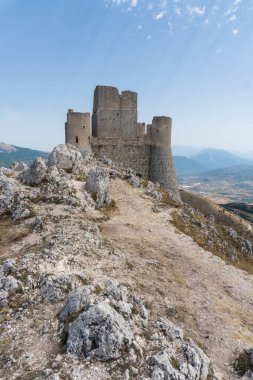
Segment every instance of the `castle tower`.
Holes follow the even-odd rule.
[[[154,182],[159,182],[162,187],[168,192],[171,198],[177,202],[181,202],[181,200],[176,178],[176,174],[173,162],[171,147],[171,134],[172,118],[163,116],[159,117],[155,116],[153,119],[150,131],[151,144],[150,145],[150,155],[149,178]]]
[[[89,138],[91,134],[90,123],[90,113],[85,113],[75,112],[71,109],[69,109],[67,115],[67,121],[65,124],[65,142],[71,144],[75,146],[80,150],[85,149],[91,149],[90,144]]]
[[[137,137],[137,93],[130,91],[123,91],[120,95],[117,88],[108,86],[97,86],[94,93],[94,101],[92,121],[92,136],[102,138],[133,138]]]

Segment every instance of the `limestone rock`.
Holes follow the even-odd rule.
[[[60,144],[54,148],[48,159],[48,166],[50,167],[54,166],[58,169],[63,169],[68,172],[72,172],[77,174],[83,171],[84,160],[82,154],[76,147],[69,144],[65,145],[64,144]]]
[[[75,290],[74,292],[70,294],[65,303],[65,306],[60,316],[60,320],[64,322],[67,318],[77,314],[84,310],[90,305],[91,301],[91,295],[92,291],[94,288],[90,286],[85,286]]]
[[[6,177],[4,174],[0,173],[0,186],[1,190],[0,195],[0,215],[3,215],[11,211],[12,208],[14,204],[15,199],[14,199],[16,188],[15,181],[11,178]]]
[[[150,366],[151,380],[169,379],[190,380],[205,380],[208,378],[210,361],[201,349],[191,340],[186,342],[183,338],[183,334],[182,330],[166,319],[162,318],[154,323],[154,327],[157,331],[159,335],[155,335],[156,340],[160,343],[163,348],[159,353],[151,357],[150,362]]]
[[[131,176],[128,180],[128,183],[135,188],[141,187],[140,186],[140,182],[139,178],[135,176]]]
[[[14,210],[14,211],[12,215],[12,219],[15,221],[16,221],[27,218],[31,215],[31,211],[28,208],[20,206],[18,207]]]
[[[90,163],[94,160],[94,155],[92,151],[87,149],[83,149],[82,151],[81,149],[81,153],[83,158],[83,163],[86,165]]]
[[[58,277],[54,276],[50,276],[42,280],[41,286],[40,288],[42,296],[49,302],[52,303],[57,303],[63,300],[68,292],[74,288],[75,284],[75,278],[71,276],[60,276]]]
[[[74,322],[70,324],[67,345],[67,352],[73,354],[86,357],[92,355],[101,360],[108,360],[115,359],[120,357],[120,350],[128,350],[133,340],[133,334],[129,325],[119,313],[109,305],[105,300],[95,305],[90,307],[87,311],[83,312]]]
[[[19,283],[13,276],[9,274],[11,271],[10,266],[7,264],[11,264],[6,262],[0,266],[0,307],[6,306],[8,303],[8,298],[11,294],[15,293],[20,286]]]
[[[16,272],[15,261],[14,259],[7,259],[7,260],[3,262],[0,266],[0,273],[3,272],[5,276],[7,276],[12,273],[14,273]]]
[[[26,163],[22,162],[17,162],[19,163],[16,163],[12,166],[13,170],[17,171],[18,172],[22,172],[27,170],[28,169],[28,165]]]
[[[106,171],[100,167],[96,167],[96,168],[90,170],[88,174],[87,180],[85,185],[85,189],[91,193],[94,197],[98,206],[102,206],[110,203],[109,196],[109,177]]]
[[[32,224],[33,230],[38,232],[42,230],[44,227],[44,223],[43,219],[39,216],[36,216],[33,221]]]
[[[163,332],[165,336],[172,340],[179,339],[183,339],[183,333],[182,329],[177,326],[172,322],[168,320],[165,318],[160,318],[160,319],[154,322],[154,327],[158,329]]]
[[[41,183],[44,180],[47,173],[47,168],[46,161],[40,157],[35,159],[29,168],[22,174],[21,179],[22,182],[27,185],[37,185]]]
[[[159,201],[162,199],[162,195],[160,191],[160,184],[158,183],[154,183],[150,181],[149,180],[147,185],[146,192],[146,193],[155,199]]]

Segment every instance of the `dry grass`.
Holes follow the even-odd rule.
[[[210,247],[207,243],[210,238],[200,226],[199,229],[196,225],[187,223],[179,213],[173,211],[172,218],[172,223],[178,230],[191,237],[195,243],[196,243],[201,247],[219,257],[225,261],[229,264],[244,270],[250,274],[253,274],[253,262],[252,258],[239,254],[237,261],[231,259],[229,256],[230,250],[235,249],[239,252],[241,252],[239,243],[232,239],[232,238],[226,231],[223,226],[216,223],[215,226],[219,236],[219,240],[227,242],[227,246],[225,252],[219,245],[218,239],[213,239],[214,244]],[[204,223],[206,219],[200,215],[196,215],[195,218],[197,222]]]
[[[0,218],[0,253],[1,255],[1,251],[4,247],[23,239],[25,237],[31,232],[30,228],[26,226],[22,226],[17,223],[15,223],[10,219],[11,218],[6,216]]]

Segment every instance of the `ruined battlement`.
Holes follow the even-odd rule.
[[[122,91],[120,94],[116,87],[106,86],[96,86],[94,94],[92,122],[90,126],[90,113],[85,113],[75,112],[71,109],[68,110],[67,119],[65,126],[65,137],[66,142],[76,146],[80,149],[91,149],[97,157],[106,156],[116,162],[120,162],[131,167],[141,176],[155,182],[159,182],[170,194],[173,199],[180,201],[180,196],[176,180],[176,176],[171,151],[171,136],[172,118],[165,116],[154,116],[151,124],[138,123],[137,102],[137,93],[132,91]]]

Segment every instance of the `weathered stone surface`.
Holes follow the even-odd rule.
[[[12,219],[15,221],[16,221],[27,218],[31,215],[31,211],[28,208],[20,206],[18,207],[14,210],[14,211],[12,215]]]
[[[6,261],[6,262],[1,265],[0,268],[0,307],[6,306],[8,303],[8,296],[16,292],[19,287],[20,286],[18,281],[11,275],[8,273],[11,273],[11,269],[12,267],[11,262]]]
[[[35,159],[28,169],[24,172],[23,173],[21,177],[21,181],[25,184],[30,185],[37,185],[41,183],[44,180],[47,173],[47,168],[46,161],[40,157]]]
[[[10,275],[8,274],[14,273],[16,272],[15,261],[14,259],[7,259],[7,260],[3,262],[0,266],[0,273],[3,272],[5,276]]]
[[[94,289],[92,286],[85,286],[75,290],[74,292],[70,294],[66,301],[65,306],[60,316],[60,320],[64,322],[67,318],[72,316],[83,311],[90,305],[91,301],[91,294]]]
[[[71,276],[50,276],[42,280],[42,281],[40,289],[42,295],[48,302],[53,303],[57,303],[63,300],[68,292],[74,288],[75,284],[75,278]]]
[[[13,170],[20,172],[18,171],[24,171],[28,169],[28,165],[26,163],[22,162],[18,162],[17,164],[16,162],[14,166],[12,166]]]
[[[78,173],[82,172],[84,163],[84,160],[82,154],[75,146],[69,144],[65,145],[61,144],[57,146],[56,146],[50,155],[48,159],[48,165],[49,167],[54,166],[58,169],[63,169],[68,172]]]
[[[162,195],[160,191],[160,187],[159,183],[154,183],[150,181],[149,180],[147,185],[146,192],[146,193],[151,196],[155,199],[159,201],[162,199]]]
[[[133,334],[129,325],[119,313],[109,305],[105,300],[95,305],[90,307],[87,311],[83,312],[74,322],[70,324],[67,345],[67,352],[73,354],[86,357],[90,355],[94,356],[101,360],[106,360],[115,359],[120,357],[120,350],[128,350],[133,340]]]
[[[191,340],[186,342],[183,338],[183,333],[181,329],[176,326],[170,321],[164,318],[162,318],[154,323],[154,327],[157,331],[153,337],[158,342],[160,342],[161,346],[166,348],[162,350],[157,354],[151,357],[150,362],[150,371],[152,380],[168,379],[183,380],[205,380],[208,378],[210,361],[201,349]]]
[[[0,197],[0,215],[3,215],[9,212],[12,208],[14,204],[15,200],[14,195],[15,197],[15,192],[16,188],[15,181],[11,178],[6,177],[5,175],[0,173],[0,190],[1,188]]]
[[[110,203],[109,194],[109,177],[106,171],[100,167],[96,167],[96,168],[90,170],[88,174],[87,181],[86,179],[85,189],[91,193],[94,197],[98,206],[102,206]]]
[[[140,182],[139,178],[135,176],[131,176],[128,180],[128,183],[134,187],[135,188],[141,187],[140,186]]]
[[[172,340],[179,339],[183,339],[183,333],[182,329],[177,326],[172,322],[168,320],[165,318],[160,318],[159,320],[155,321],[154,326],[156,328],[163,332],[165,336]]]

